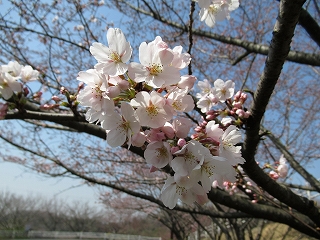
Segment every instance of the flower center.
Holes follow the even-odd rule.
[[[157,158],[168,158],[168,153],[167,149],[163,146],[163,147],[157,149],[158,154],[157,152]]]
[[[158,115],[158,111],[159,112],[157,107],[153,105],[149,105],[151,106],[147,107],[147,109],[146,109],[148,114],[150,117],[154,117]]]
[[[210,5],[208,9],[208,13],[209,12],[213,14],[217,13],[218,12],[218,8],[220,7],[214,5]]]
[[[163,69],[163,65],[154,63],[150,65],[149,64],[149,68],[148,66],[147,69],[150,73],[151,75],[156,76],[160,73],[162,73]]]
[[[185,151],[187,152],[184,154],[184,158],[186,162],[187,161],[192,164],[196,164],[198,163],[197,159],[193,153],[189,151]]]
[[[122,62],[121,59],[120,55],[116,52],[112,52],[110,56],[110,60],[111,59],[115,62],[117,63]]]
[[[226,90],[225,88],[221,89],[220,92],[224,95],[225,95],[227,91]]]
[[[1,85],[4,89],[5,88],[9,86],[7,81],[4,79],[3,83],[0,84],[0,87]]]
[[[172,104],[172,106],[175,110],[180,111],[182,110],[182,105],[181,101],[174,101]]]
[[[215,169],[215,166],[211,165],[210,166],[206,164],[205,163],[202,167],[202,168],[208,175],[208,177],[210,177],[214,174],[213,170]]]
[[[96,95],[95,96],[95,98],[100,98],[101,100],[102,96],[102,91],[100,89],[101,86],[97,85],[96,84],[95,88],[92,88],[92,94]]]
[[[176,186],[176,193],[180,195],[180,196],[185,193],[187,193],[187,189],[184,187],[180,186]]]

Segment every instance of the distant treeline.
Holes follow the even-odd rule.
[[[87,202],[75,202],[71,204],[67,204],[61,200],[55,198],[51,199],[46,199],[34,196],[24,197],[8,192],[2,192],[0,195],[0,230],[14,230],[27,232],[31,230],[54,231],[89,232],[104,232],[130,234],[153,236],[157,236],[164,231],[168,231],[164,226],[159,226],[159,222],[144,215],[136,215],[132,216],[132,213],[119,212],[115,210],[102,207],[98,209],[92,206]]]

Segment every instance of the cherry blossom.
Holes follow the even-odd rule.
[[[145,134],[142,132],[136,132],[138,133],[134,133],[131,140],[132,140],[132,145],[138,147],[142,147],[144,144],[146,140],[147,139]]]
[[[139,51],[139,57],[140,63],[131,62],[128,71],[129,77],[136,82],[146,82],[150,86],[156,88],[165,87],[174,84],[178,83],[180,80],[180,69],[172,66],[172,62],[174,57],[172,50],[168,49],[166,45],[160,37],[156,37],[156,39],[149,43],[144,42],[140,44]]]
[[[196,183],[196,179],[189,176],[183,177],[175,174],[173,177],[169,176],[164,185],[161,191],[161,195],[160,197],[164,204],[166,206],[171,209],[175,207],[178,201],[178,199],[183,200],[181,201],[190,205],[195,202],[202,204],[206,203],[208,200],[206,192],[200,184]]]
[[[165,99],[158,93],[153,90],[150,94],[145,91],[137,93],[135,98],[131,100],[130,104],[134,107],[136,107],[136,113],[138,117],[139,121],[142,126],[148,126],[152,128],[157,128],[163,126],[166,122],[172,118],[172,115],[169,110],[168,106],[165,105]]]
[[[216,176],[226,176],[230,173],[234,175],[236,175],[236,174],[233,168],[230,164],[225,158],[211,155],[208,149],[206,150],[208,150],[206,154],[204,154],[203,162],[199,163],[200,164],[196,167],[195,167],[194,171],[201,184],[206,192],[209,192],[214,181],[219,177]]]
[[[22,67],[20,75],[21,79],[23,82],[27,82],[37,80],[39,76],[39,72],[36,70],[34,70],[31,66],[27,65],[27,66]]]
[[[134,111],[130,104],[126,102],[121,102],[121,116],[117,113],[113,112],[113,114],[107,115],[102,116],[101,126],[107,130],[107,142],[111,147],[115,147],[123,145],[127,141],[129,148],[131,145],[131,138],[134,133],[138,133],[140,129],[140,125],[135,116],[134,115]]]
[[[93,43],[90,49],[91,54],[95,57],[98,62],[96,66],[97,70],[102,71],[106,74],[114,76],[123,74],[127,71],[128,67],[126,63],[131,58],[132,50],[129,42],[127,42],[125,37],[123,33],[120,29],[116,28],[109,28],[107,34],[107,39],[109,47],[107,47],[101,43]]]
[[[180,151],[175,152],[176,157],[172,160],[171,165],[172,169],[176,172],[175,173],[181,176],[185,176],[189,175],[194,168],[201,162],[203,162],[204,155],[207,153],[208,149],[204,147],[201,143],[197,142],[198,141],[191,140],[188,144],[184,145]]]
[[[169,143],[160,141],[156,141],[149,144],[148,145],[144,153],[144,156],[147,162],[157,168],[162,168],[166,166],[172,159],[172,155],[170,151],[170,147]]]
[[[2,72],[6,72],[10,74],[11,76],[15,77],[19,77],[20,73],[21,73],[21,69],[24,67],[21,65],[16,61],[10,61],[7,65],[3,65],[1,66],[1,70]]]
[[[79,93],[76,99],[84,106],[90,107],[86,114],[86,119],[90,122],[94,122],[101,119],[103,115],[113,113],[114,108],[114,104],[112,100],[106,95],[105,91],[108,86],[108,82],[105,76],[100,74],[94,69],[90,69],[85,72],[79,72],[77,79],[87,84]]]
[[[0,73],[0,93],[5,100],[8,100],[12,96],[15,91],[17,92],[21,92],[22,90],[21,84],[12,76],[8,73],[7,72],[4,72]]]
[[[231,165],[235,165],[239,163],[244,163],[245,160],[242,158],[241,153],[241,146],[236,146],[240,141],[242,137],[241,136],[239,129],[235,126],[234,125],[230,125],[225,131],[222,136],[220,140],[219,151],[219,156],[226,158],[230,163]]]
[[[198,98],[202,98],[207,96],[211,94],[212,94],[212,89],[213,89],[210,83],[207,79],[202,80],[204,81],[199,81],[198,84],[197,84],[201,91],[201,92],[196,94],[197,99]]]
[[[216,97],[218,98],[220,102],[222,102],[226,101],[226,99],[230,98],[233,96],[234,92],[235,83],[233,81],[229,80],[228,79],[225,83],[223,80],[219,79],[217,79],[214,83],[214,92]]]
[[[171,91],[167,97],[167,101],[166,102],[167,104],[170,108],[171,113],[175,116],[177,112],[187,112],[191,111],[194,107],[194,103],[193,98],[189,95],[187,94],[187,90],[183,90],[178,88],[174,91]]]
[[[197,107],[200,108],[201,112],[205,113],[209,111],[211,108],[217,104],[218,100],[213,94],[209,94],[202,97],[197,101]]]

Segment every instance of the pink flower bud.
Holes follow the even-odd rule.
[[[213,180],[212,186],[213,188],[217,188],[219,185],[217,180],[215,180],[214,182]]]
[[[251,114],[249,111],[246,111],[244,117],[245,118],[249,118]]]
[[[179,147],[184,147],[182,146],[186,145],[186,140],[182,138],[180,138],[177,143]]]
[[[170,151],[172,154],[176,154],[174,153],[180,150],[180,148],[179,147],[175,146],[171,148]]]
[[[165,134],[158,129],[152,129],[148,132],[147,137],[148,142],[158,141],[162,141],[166,139]]]
[[[183,117],[179,117],[179,118],[174,119],[172,125],[175,131],[176,136],[179,138],[185,138],[187,137],[189,132],[192,127],[193,124],[191,120]]]
[[[247,99],[247,94],[245,93],[241,93],[240,100],[243,104]]]
[[[58,108],[59,106],[59,104],[43,104],[45,105],[41,105],[40,108],[40,109],[45,110],[51,110],[55,108]]]
[[[238,109],[236,112],[236,113],[240,118],[244,118],[245,114],[245,113],[243,109]]]
[[[214,110],[209,110],[207,113],[207,114],[212,115],[216,114],[216,111]]]
[[[174,138],[175,134],[175,132],[173,128],[172,124],[171,124],[168,122],[166,122],[162,128],[161,126],[161,129],[165,134],[167,137],[171,139]]]
[[[198,126],[194,129],[196,132],[202,132],[202,127]]]
[[[61,87],[60,89],[60,93],[64,95],[64,93],[65,95],[67,91],[65,87]],[[80,87],[81,82],[79,85]],[[84,84],[83,82],[82,84]]]
[[[240,98],[242,92],[240,91],[238,91],[234,96],[234,101],[238,102]]]
[[[24,96],[27,96],[29,93],[29,89],[26,87],[24,87],[23,90]]]
[[[272,171],[269,172],[269,175],[272,179],[277,180],[279,177],[278,173],[276,173],[276,172],[272,170]]]
[[[206,127],[206,126],[208,122],[206,121],[204,121],[198,125],[202,126],[200,127]]]
[[[207,115],[206,118],[206,120],[211,121],[209,120],[213,120],[217,117],[214,115]],[[207,114],[208,114],[208,113],[207,112]]]
[[[61,101],[61,99],[57,96],[55,95],[51,97],[52,100],[56,102],[56,103]]]
[[[242,103],[240,102],[234,102],[233,105],[233,107],[237,109],[241,109],[242,107]]]
[[[41,95],[42,97],[42,92],[38,92],[33,94],[33,99],[37,101],[40,101]]]
[[[8,107],[9,106],[5,103],[6,104],[0,103],[0,119],[4,119],[7,113]]]
[[[191,137],[193,139],[197,138],[198,136],[198,134],[192,134]]]

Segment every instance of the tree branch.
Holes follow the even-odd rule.
[[[320,46],[320,27],[311,15],[304,9],[302,9],[300,15],[299,19],[299,23],[306,31],[313,40]]]
[[[260,139],[259,135],[261,120],[264,115],[267,106],[282,69],[282,67],[289,53],[291,40],[293,36],[295,27],[298,21],[299,16],[304,0],[297,0],[295,1],[281,1],[280,6],[279,14],[274,28],[272,41],[270,45],[268,56],[266,60],[265,67],[259,82],[257,90],[255,93],[251,110],[252,116],[248,119],[246,135],[243,147],[243,156],[246,161],[243,165],[243,168],[250,178],[270,194],[289,206],[308,216],[320,227],[320,210],[315,206],[314,202],[295,194],[289,189],[280,185],[271,179],[258,165],[255,160],[255,155]]]

